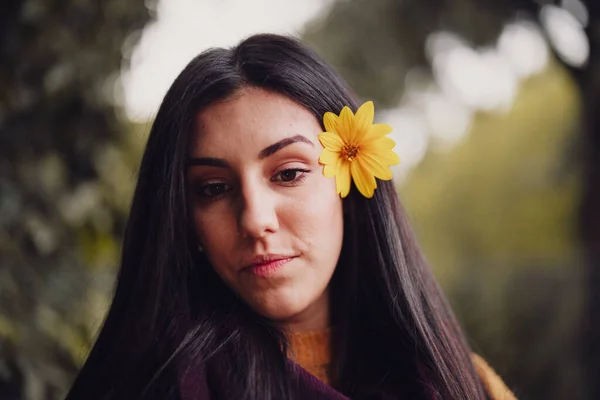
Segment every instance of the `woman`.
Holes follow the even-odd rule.
[[[388,166],[397,162],[387,125],[372,124],[372,102],[360,107],[340,77],[308,48],[287,37],[257,34],[232,49],[212,49],[193,59],[169,89],[153,124],[142,163],[123,244],[122,261],[112,306],[94,346],[67,399],[172,399],[197,400],[222,399],[458,399],[513,398],[511,393],[479,357],[473,357],[447,304],[423,258],[396,195]]]

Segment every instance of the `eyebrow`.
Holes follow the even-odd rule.
[[[267,147],[261,151],[258,156],[260,160],[264,159],[272,155],[286,147],[294,143],[305,143],[314,147],[314,143],[304,136],[302,135],[296,135],[291,137],[283,139]],[[228,168],[229,164],[224,159],[209,157],[197,157],[195,158],[189,158],[186,163],[187,167],[194,166],[210,166],[215,167]]]
[[[314,144],[308,139],[304,136],[300,135],[296,135],[291,137],[283,139],[273,144],[262,150],[259,154],[259,159],[263,159],[270,156],[284,148],[294,143],[305,143],[310,145],[314,147]]]
[[[205,157],[196,158],[192,157],[186,161],[186,167],[199,166],[210,166],[215,167],[228,168],[229,164],[224,160],[219,158]]]

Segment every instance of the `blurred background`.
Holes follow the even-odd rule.
[[[465,329],[474,350],[487,359],[521,399],[600,399],[600,113],[594,113],[600,91],[600,2],[591,0],[306,0],[3,0],[0,9],[0,400],[50,400],[62,398],[83,361],[109,303],[118,262],[120,243],[138,165],[152,118],[170,82],[192,57],[208,47],[232,45],[255,32],[287,33],[305,39],[343,75],[363,100],[375,100],[378,120],[392,123],[402,164],[394,171],[398,188],[426,254]]]

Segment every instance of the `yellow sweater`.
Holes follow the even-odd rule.
[[[329,384],[330,379],[327,373],[327,368],[331,360],[330,345],[330,329],[323,331],[299,332],[294,332],[289,334],[289,338],[292,356],[295,361],[303,368],[323,382]],[[516,400],[515,396],[506,386],[502,380],[488,364],[480,357],[474,354],[472,359],[476,370],[479,374],[488,392],[494,400]]]

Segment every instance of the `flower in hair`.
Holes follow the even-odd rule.
[[[377,186],[376,178],[383,180],[389,180],[393,177],[389,166],[395,165],[400,162],[399,158],[393,150],[395,142],[387,136],[392,130],[391,126],[384,124],[373,124],[374,112],[373,101],[365,102],[357,111],[355,116],[347,106],[343,108],[339,115],[331,112],[325,113],[323,120],[326,131],[317,136],[324,147],[318,161],[324,165],[323,174],[327,177],[335,177],[337,192],[343,198],[347,196],[350,190],[352,179],[361,194],[368,198],[372,197]]]

